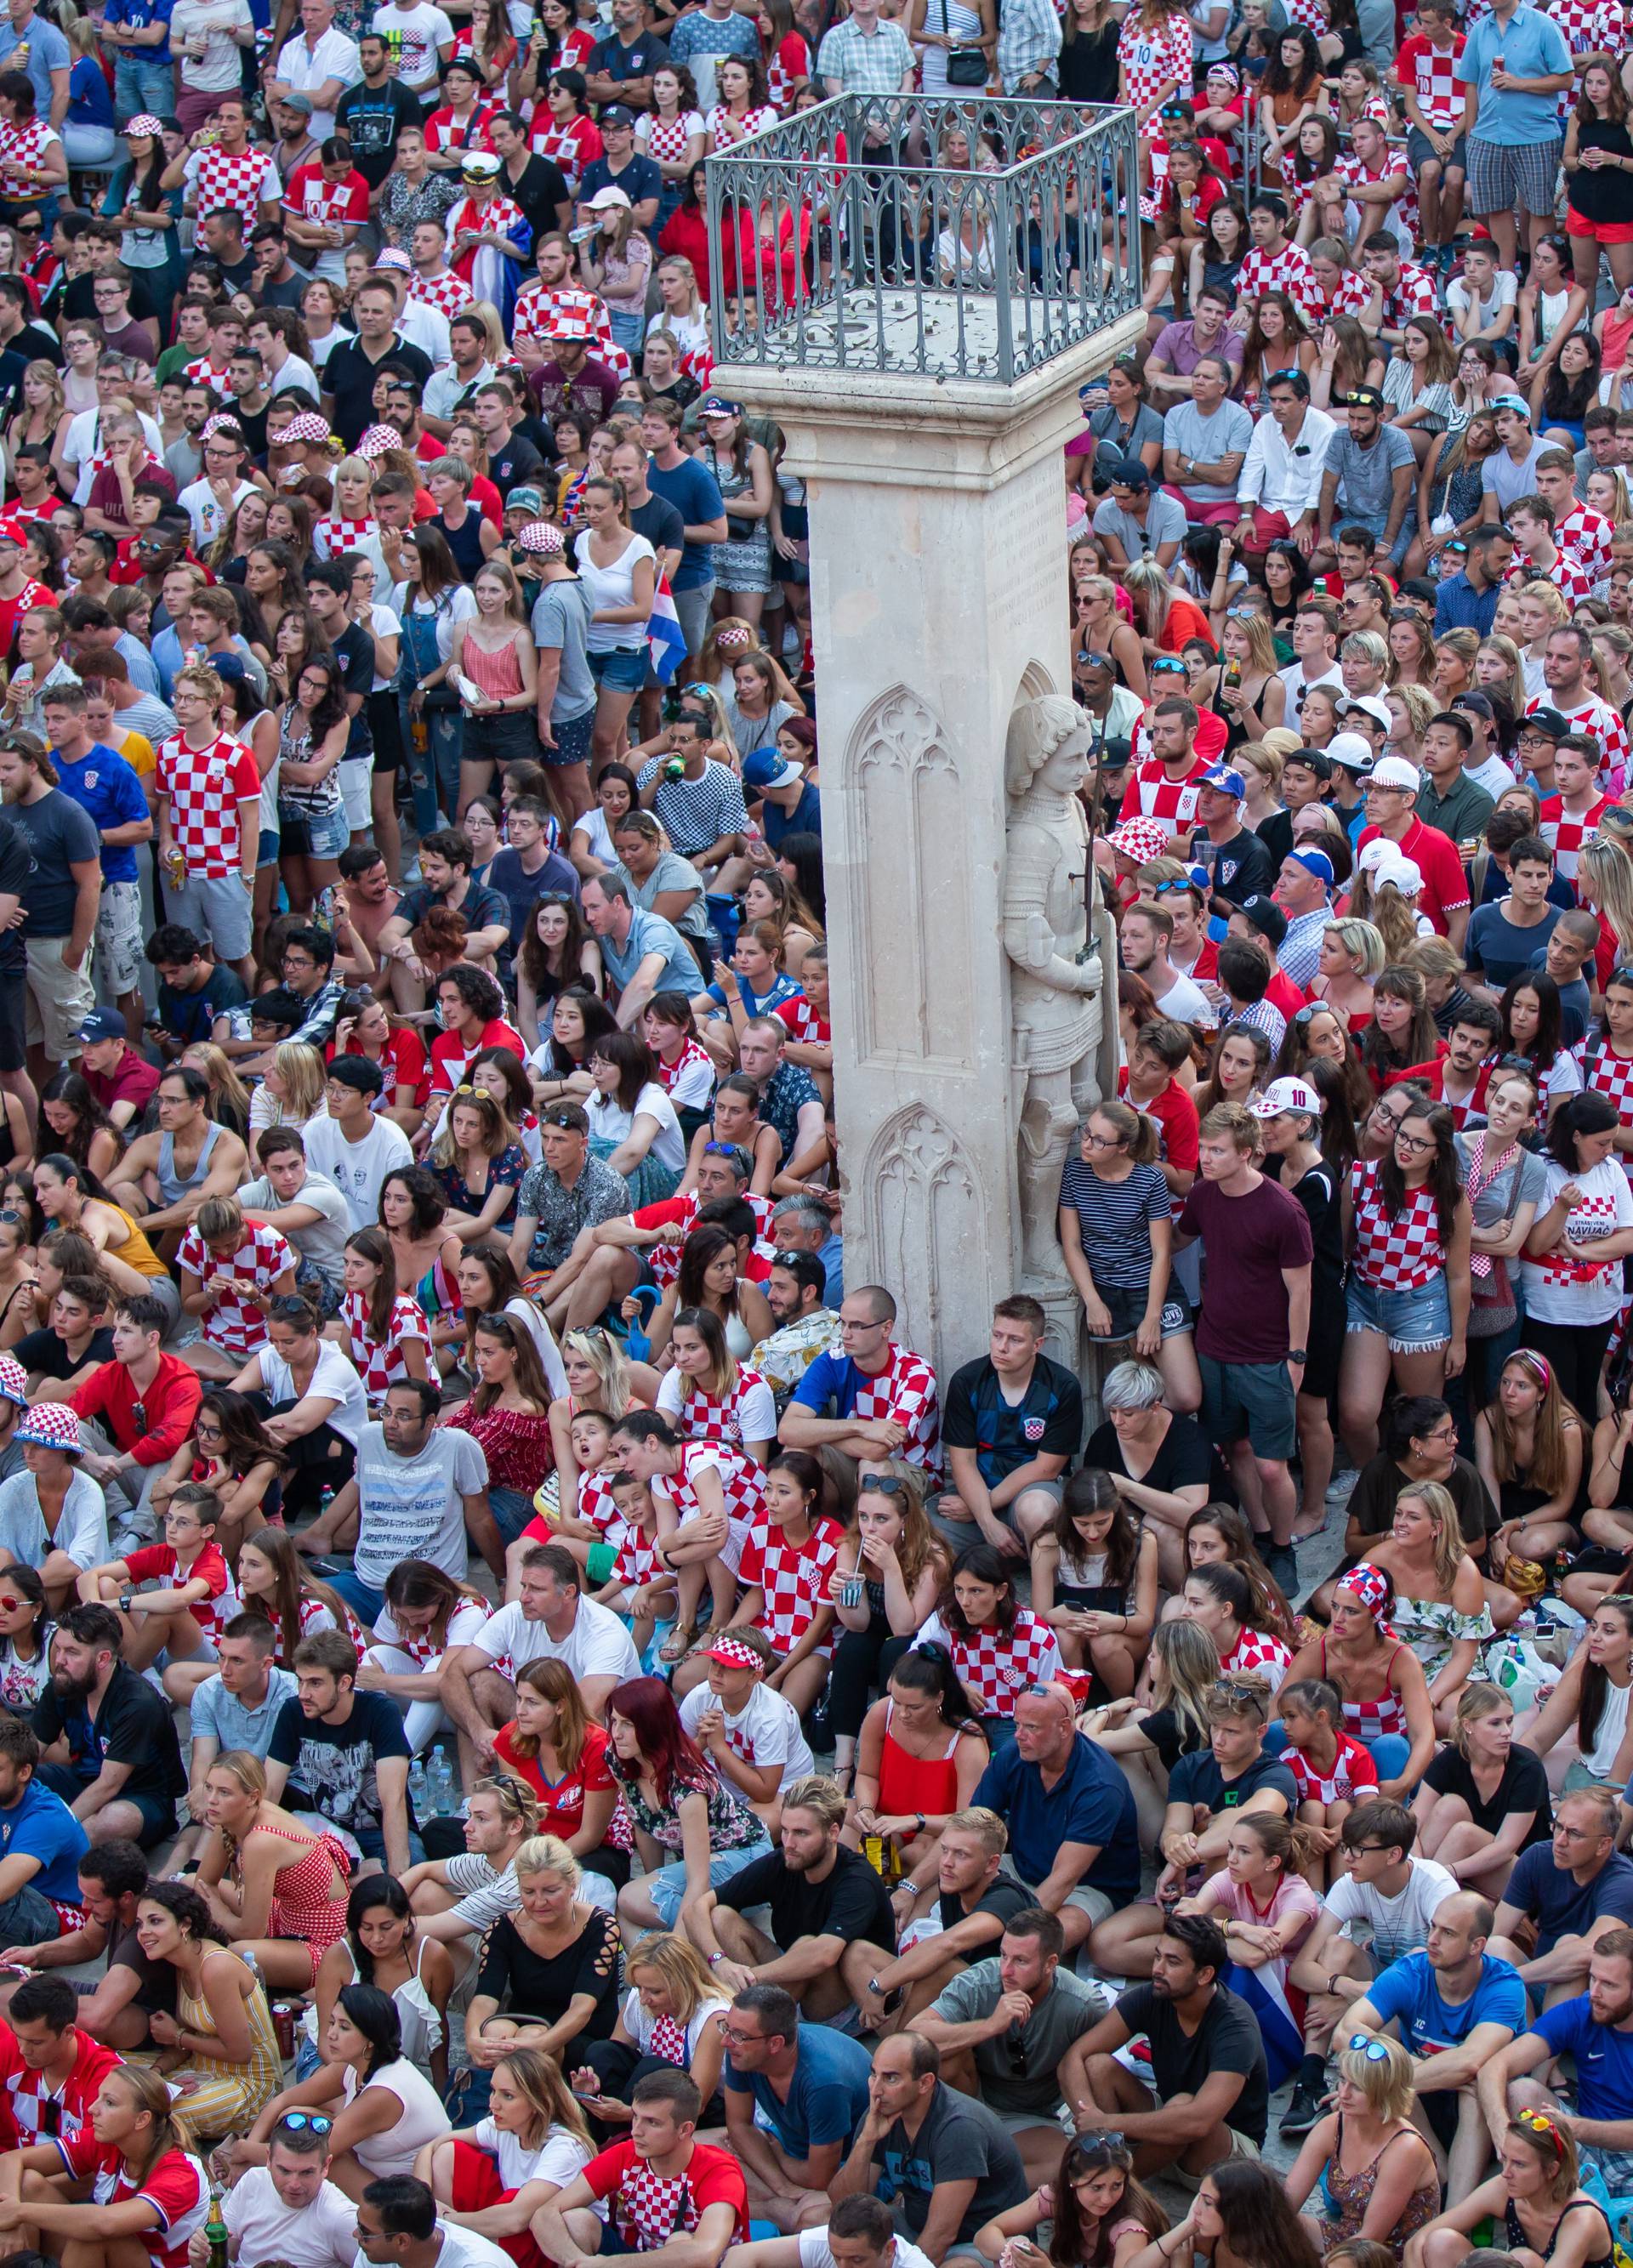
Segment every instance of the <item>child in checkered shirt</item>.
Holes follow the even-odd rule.
[[[1281,1759],[1293,1774],[1299,1797],[1297,1817],[1317,1848],[1298,1868],[1310,1886],[1319,1894],[1346,1869],[1341,1841],[1341,1826],[1357,1798],[1363,1800],[1377,1793],[1378,1774],[1369,1752],[1342,1730],[1342,1706],[1338,1690],[1325,1679],[1310,1678],[1284,1686],[1276,1701],[1288,1742]]]
[[[611,1474],[609,1491],[620,1524],[608,1536],[615,1544],[617,1557],[611,1580],[592,1597],[621,1616],[628,1624],[637,1652],[644,1660],[659,1620],[672,1621],[677,1610],[676,1577],[659,1555],[657,1506],[647,1483],[620,1468]]]

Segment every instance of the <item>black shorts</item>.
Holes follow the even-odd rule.
[[[17,1071],[26,1067],[26,980],[23,972],[0,972],[0,1071]]]
[[[373,745],[373,772],[393,774],[402,768],[403,758],[399,704],[395,692],[390,688],[369,694],[365,706]]]

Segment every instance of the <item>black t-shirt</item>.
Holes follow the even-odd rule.
[[[1246,1804],[1256,1793],[1268,1787],[1282,1794],[1286,1801],[1288,1817],[1295,1816],[1298,1800],[1297,1786],[1290,1770],[1277,1758],[1265,1754],[1227,1784],[1210,1748],[1180,1758],[1169,1774],[1169,1803],[1204,1804],[1213,1816]]]
[[[25,900],[28,893],[33,862],[30,843],[12,820],[0,816],[0,893]],[[0,975],[24,975],[27,962],[24,941],[25,925],[20,924],[0,932]]]
[[[351,718],[345,755],[349,759],[371,755],[373,743],[367,712],[367,699],[372,688],[375,672],[373,642],[358,623],[351,622],[332,646],[336,658],[343,666],[346,695],[361,695],[363,704]]]
[[[1148,1713],[1138,1720],[1138,1729],[1155,1747],[1164,1767],[1171,1774],[1182,1756],[1195,1753],[1202,1744],[1193,1728],[1186,1724],[1182,1731],[1181,1720],[1175,1711],[1171,1708]]]
[[[1348,1518],[1363,1535],[1381,1535],[1390,1531],[1399,1495],[1415,1484],[1392,1456],[1381,1452],[1362,1469],[1349,1500]],[[1457,1507],[1462,1539],[1476,1555],[1484,1552],[1487,1536],[1500,1526],[1499,1515],[1474,1466],[1459,1456],[1445,1485]]]
[[[1533,1751],[1516,1744],[1511,1750],[1500,1783],[1489,1802],[1481,1797],[1466,1757],[1453,1746],[1439,1749],[1424,1773],[1424,1784],[1438,1793],[1457,1795],[1467,1805],[1473,1824],[1489,1834],[1497,1835],[1508,1816],[1518,1811],[1533,1815],[1520,1849],[1550,1839],[1552,1826],[1550,1792],[1543,1764]]]
[[[559,225],[558,216],[562,206],[572,207],[571,191],[558,165],[535,152],[514,181],[502,173],[499,188],[518,207],[532,230],[536,245],[541,234],[551,232]]]
[[[239,400],[234,401],[232,414],[244,435],[247,447],[252,458],[260,460],[264,459],[267,448],[267,423],[272,398],[270,394],[260,411],[250,413]]]
[[[1235,1503],[1236,1495],[1220,1459],[1194,1418],[1181,1416],[1172,1420],[1149,1470],[1138,1476],[1142,1484],[1169,1494],[1188,1486],[1201,1485],[1208,1490],[1208,1499]],[[1123,1455],[1115,1428],[1108,1419],[1091,1434],[1082,1460],[1084,1467],[1133,1478]]]
[[[402,1712],[386,1695],[354,1691],[350,1716],[344,1724],[333,1725],[306,1715],[298,1698],[284,1703],[275,1723],[268,1752],[269,1759],[286,1765],[306,1799],[303,1808],[316,1810],[354,1833],[382,1825],[382,1809],[374,1767],[381,1757],[409,1757]]]
[[[88,1365],[100,1365],[114,1359],[113,1330],[102,1326],[93,1331],[86,1351],[77,1360],[70,1357],[64,1340],[49,1327],[28,1333],[10,1350],[31,1377],[37,1373],[43,1379],[56,1381],[67,1379]]]
[[[979,2102],[938,2081],[917,2134],[910,2139],[900,2119],[892,2124],[877,2146],[876,2161],[883,2172],[883,2190],[898,2198],[904,2220],[914,2238],[923,2234],[937,2185],[946,2182],[975,2179],[974,2194],[955,2232],[953,2242],[967,2245],[985,2221],[1023,2201],[1029,2191],[1016,2146],[996,2113]]]
[[[513,431],[508,440],[498,453],[489,452],[489,475],[503,495],[516,485],[536,483],[542,480],[545,470],[543,460],[537,451],[518,433]]]
[[[833,1935],[847,1943],[864,1940],[888,1949],[894,1947],[896,1930],[889,1894],[881,1876],[860,1852],[840,1846],[831,1871],[819,1882],[787,1867],[780,1851],[749,1865],[717,1891],[717,1904],[740,1912],[765,1904],[770,1907],[773,1942],[785,1950],[805,1937]]]
[[[95,320],[96,313],[94,299],[95,273],[86,272],[69,282],[62,294],[60,310],[63,320]],[[157,320],[159,312],[140,269],[130,270],[129,315],[134,321]]]
[[[684,549],[684,520],[674,505],[654,493],[643,505],[628,508],[627,517],[633,531],[646,539],[660,555],[670,549],[681,554]]]
[[[48,1685],[33,1712],[33,1730],[47,1747],[65,1734],[69,1742],[69,1770],[85,1788],[96,1781],[106,1761],[129,1766],[122,1793],[130,1797],[144,1796],[159,1803],[174,1800],[188,1786],[169,1701],[158,1690],[122,1662],[116,1666],[94,1719],[83,1698],[60,1696],[53,1685]]]
[[[1073,1372],[1039,1354],[1024,1394],[1013,1404],[1007,1398],[990,1358],[979,1358],[959,1367],[950,1382],[944,1400],[943,1444],[975,1450],[980,1476],[991,1489],[1040,1454],[1060,1455],[1069,1461],[1075,1454],[1083,1433],[1083,1409],[1081,1386]]]
[[[1149,1984],[1131,1987],[1119,1999],[1115,2007],[1134,2038],[1145,2034],[1150,2043],[1152,2081],[1159,2103],[1182,2092],[1195,2095],[1213,2071],[1241,2073],[1245,2084],[1226,2116],[1226,2124],[1260,2146],[1264,2143],[1267,2124],[1267,2067],[1259,2023],[1245,2003],[1227,1987],[1219,1984],[1194,2036],[1186,2036],[1169,1999],[1156,1996]]]
[[[360,339],[348,339],[331,351],[321,375],[321,387],[334,402],[336,427],[349,451],[354,449],[365,431],[375,421],[373,401],[374,385],[382,362],[400,363],[423,388],[432,374],[433,364],[421,349],[399,335],[394,335],[386,352],[378,360],[371,359]]]
[[[382,184],[394,166],[396,138],[405,125],[419,126],[424,114],[417,96],[394,78],[377,89],[360,83],[345,90],[336,107],[336,132],[350,137],[353,165],[373,190]]]
[[[1223,844],[1213,844],[1203,829],[1193,836],[1192,858],[1208,867],[1211,893],[1239,906],[1254,895],[1268,895],[1278,873],[1267,844],[1255,834],[1240,828],[1235,836]]]
[[[993,1916],[1005,1927],[1016,1914],[1037,1904],[1036,1893],[1019,1881],[1014,1874],[1001,1868],[981,1898],[966,1912],[957,1893],[944,1893],[940,1897],[937,1910],[943,1930],[951,1928],[978,1914]]]

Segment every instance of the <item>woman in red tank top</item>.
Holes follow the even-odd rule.
[[[860,1734],[852,1815],[843,1838],[856,1845],[863,1837],[879,1836],[892,1846],[904,1877],[928,1881],[941,1836],[951,1814],[968,1806],[991,1755],[980,1727],[968,1717],[963,1689],[943,1648],[914,1648],[901,1657],[890,1673],[888,1692],[868,1712]]]

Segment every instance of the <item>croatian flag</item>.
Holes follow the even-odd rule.
[[[660,577],[648,627],[648,646],[653,668],[661,684],[670,683],[686,656],[686,639],[682,630],[667,577]]]

